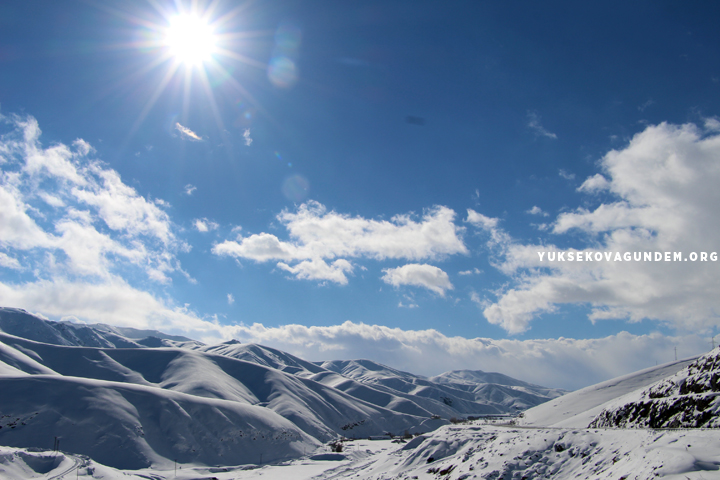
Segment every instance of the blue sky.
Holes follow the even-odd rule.
[[[53,318],[159,328],[211,341],[233,337],[277,346],[312,359],[367,357],[419,373],[434,374],[449,368],[479,368],[571,388],[667,360],[708,350],[718,325],[720,273],[717,262],[648,262],[540,263],[538,251],[720,251],[717,182],[720,178],[720,36],[716,27],[720,8],[710,3],[652,2],[581,4],[574,2],[341,2],[319,1],[217,2],[9,2],[0,5],[0,88],[2,196],[0,210],[0,302]],[[183,48],[168,44],[177,17],[206,26],[216,45],[203,61],[183,63]],[[543,373],[571,359],[579,366],[574,375]]]

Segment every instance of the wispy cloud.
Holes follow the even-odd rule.
[[[197,188],[198,187],[191,185],[193,184],[188,184],[184,187],[184,191],[186,195],[191,196]]]
[[[235,303],[235,299],[233,295],[229,293],[227,295],[227,299],[228,305],[232,305]]]
[[[246,146],[250,146],[252,144],[253,140],[250,135],[251,135],[250,131],[249,129],[245,129],[243,134],[244,140]]]
[[[458,272],[459,275],[466,276],[472,275],[479,274],[483,273],[482,270],[478,269],[479,268],[475,268],[471,270],[462,271]]]
[[[641,112],[642,112],[649,107],[656,103],[651,99],[650,99],[645,102],[642,105],[638,106],[638,110]]]
[[[557,139],[557,135],[547,130],[542,126],[540,122],[540,118],[538,114],[534,112],[528,112],[527,117],[528,121],[527,126],[538,136],[542,136],[548,138]]]
[[[560,169],[558,172],[559,176],[567,180],[573,180],[577,177],[574,173],[570,173],[563,169]]]
[[[180,132],[182,138],[187,139],[193,141],[203,141],[204,139],[190,129],[176,122],[175,129]]]

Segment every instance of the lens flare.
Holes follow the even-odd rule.
[[[306,198],[309,192],[309,182],[305,177],[296,174],[285,179],[282,186],[282,192],[287,199],[296,202],[301,202]]]
[[[281,88],[288,88],[294,85],[298,78],[297,68],[294,62],[287,57],[279,56],[271,59],[268,68],[268,77],[272,84]]]

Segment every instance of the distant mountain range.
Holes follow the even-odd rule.
[[[172,460],[190,463],[233,465],[291,458],[339,436],[355,437],[432,431],[455,417],[515,413],[558,397],[564,391],[536,386],[500,374],[477,371],[456,371],[429,378],[407,373],[367,360],[309,362],[277,349],[234,341],[209,346],[190,339],[149,330],[48,321],[16,308],[0,308],[0,421],[0,446],[52,448],[57,440],[65,450],[87,455],[106,465],[122,468],[138,468]]]

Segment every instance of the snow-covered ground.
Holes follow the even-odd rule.
[[[571,429],[523,428],[473,424],[443,427],[426,438],[418,437],[402,445],[388,440],[359,440],[347,442],[342,453],[330,453],[326,447],[310,452],[304,457],[279,464],[259,464],[236,467],[212,467],[189,464],[168,464],[158,468],[135,470],[120,470],[106,467],[85,457],[52,452],[32,452],[0,446],[0,477],[15,479],[43,478],[167,479],[318,480],[343,479],[379,480],[402,479],[441,479],[456,480],[485,479],[630,479],[644,480],[653,478],[678,479],[707,479],[720,478],[720,436],[713,430]]]

